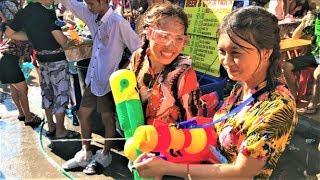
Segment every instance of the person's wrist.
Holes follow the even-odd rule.
[[[69,47],[71,42],[70,38],[69,40],[68,38],[67,40],[62,46],[63,49],[65,49]]]
[[[186,176],[188,180],[192,180],[190,172],[190,165],[191,164],[187,163],[186,168]]]

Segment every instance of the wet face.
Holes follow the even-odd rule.
[[[101,10],[100,2],[97,0],[83,0],[86,2],[87,6],[88,9],[93,13],[99,13]]]
[[[158,26],[150,26],[147,33],[147,37],[150,42],[150,55],[149,55],[151,60],[164,65],[170,64],[178,55],[182,52],[183,48],[187,41],[187,36],[184,35],[185,28],[181,21],[178,17],[166,17],[159,21]]]
[[[220,35],[218,43],[219,58],[221,63],[226,70],[230,79],[237,81],[245,82],[254,78],[257,73],[265,73],[267,69],[269,56],[270,56],[270,52],[266,50],[260,50],[261,54],[260,58],[259,52],[254,46],[238,37],[235,34],[233,37],[234,43],[226,33]]]

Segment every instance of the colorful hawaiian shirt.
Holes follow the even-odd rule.
[[[274,91],[266,91],[250,104],[244,107],[232,117],[216,125],[217,132],[219,136],[220,149],[222,153],[228,160],[231,163],[235,162],[238,154],[241,153],[246,156],[267,161],[260,173],[254,177],[265,179],[271,176],[273,170],[276,166],[278,160],[290,140],[297,122],[296,107],[295,101],[288,89],[283,85],[278,85]],[[222,106],[215,114],[214,119],[224,116],[240,103],[238,99],[242,91],[242,85],[237,83],[231,93]],[[266,82],[262,82],[251,94],[253,94],[266,85]]]

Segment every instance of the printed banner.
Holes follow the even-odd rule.
[[[187,31],[190,37],[189,44],[185,47],[184,52],[185,55],[191,56],[193,62],[193,66],[196,70],[201,72],[207,74],[215,76],[220,76],[219,73],[220,62],[218,61],[217,54],[217,43],[216,32],[219,25],[222,21],[225,16],[231,12],[234,0],[186,0],[184,9],[188,16],[189,20],[189,27]]]

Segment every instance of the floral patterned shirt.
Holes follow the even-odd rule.
[[[180,56],[174,60],[174,62],[166,66],[166,67],[161,73],[153,73],[149,65],[148,54],[145,57],[142,63],[140,59],[142,48],[133,53],[130,63],[129,68],[135,72],[137,77],[138,88],[143,106],[146,119],[148,124],[156,125],[156,123],[174,123],[177,121],[189,119],[195,116],[204,114],[199,114],[201,108],[203,104],[200,99],[201,94],[199,88],[195,71],[191,68],[191,60],[184,56]]]
[[[11,40],[11,39],[9,40],[1,46],[0,53],[3,54],[5,53],[10,54],[16,56],[20,57],[19,58],[20,63],[22,63],[23,60],[28,59],[29,59],[32,54],[33,47],[31,43],[29,41],[25,41]]]
[[[244,107],[232,117],[223,122],[216,124],[216,127],[219,138],[220,149],[223,155],[228,159],[229,163],[235,162],[238,154],[241,153],[246,156],[267,161],[261,172],[254,177],[265,179],[270,177],[277,162],[290,140],[297,122],[296,107],[295,101],[287,88],[283,85],[278,85],[273,92],[265,92],[257,98],[257,100]],[[227,114],[237,105],[239,105],[238,98],[242,91],[242,85],[238,83],[234,87],[230,95],[219,110],[215,113],[214,120]],[[250,94],[253,94],[265,86],[267,82],[263,82]]]

